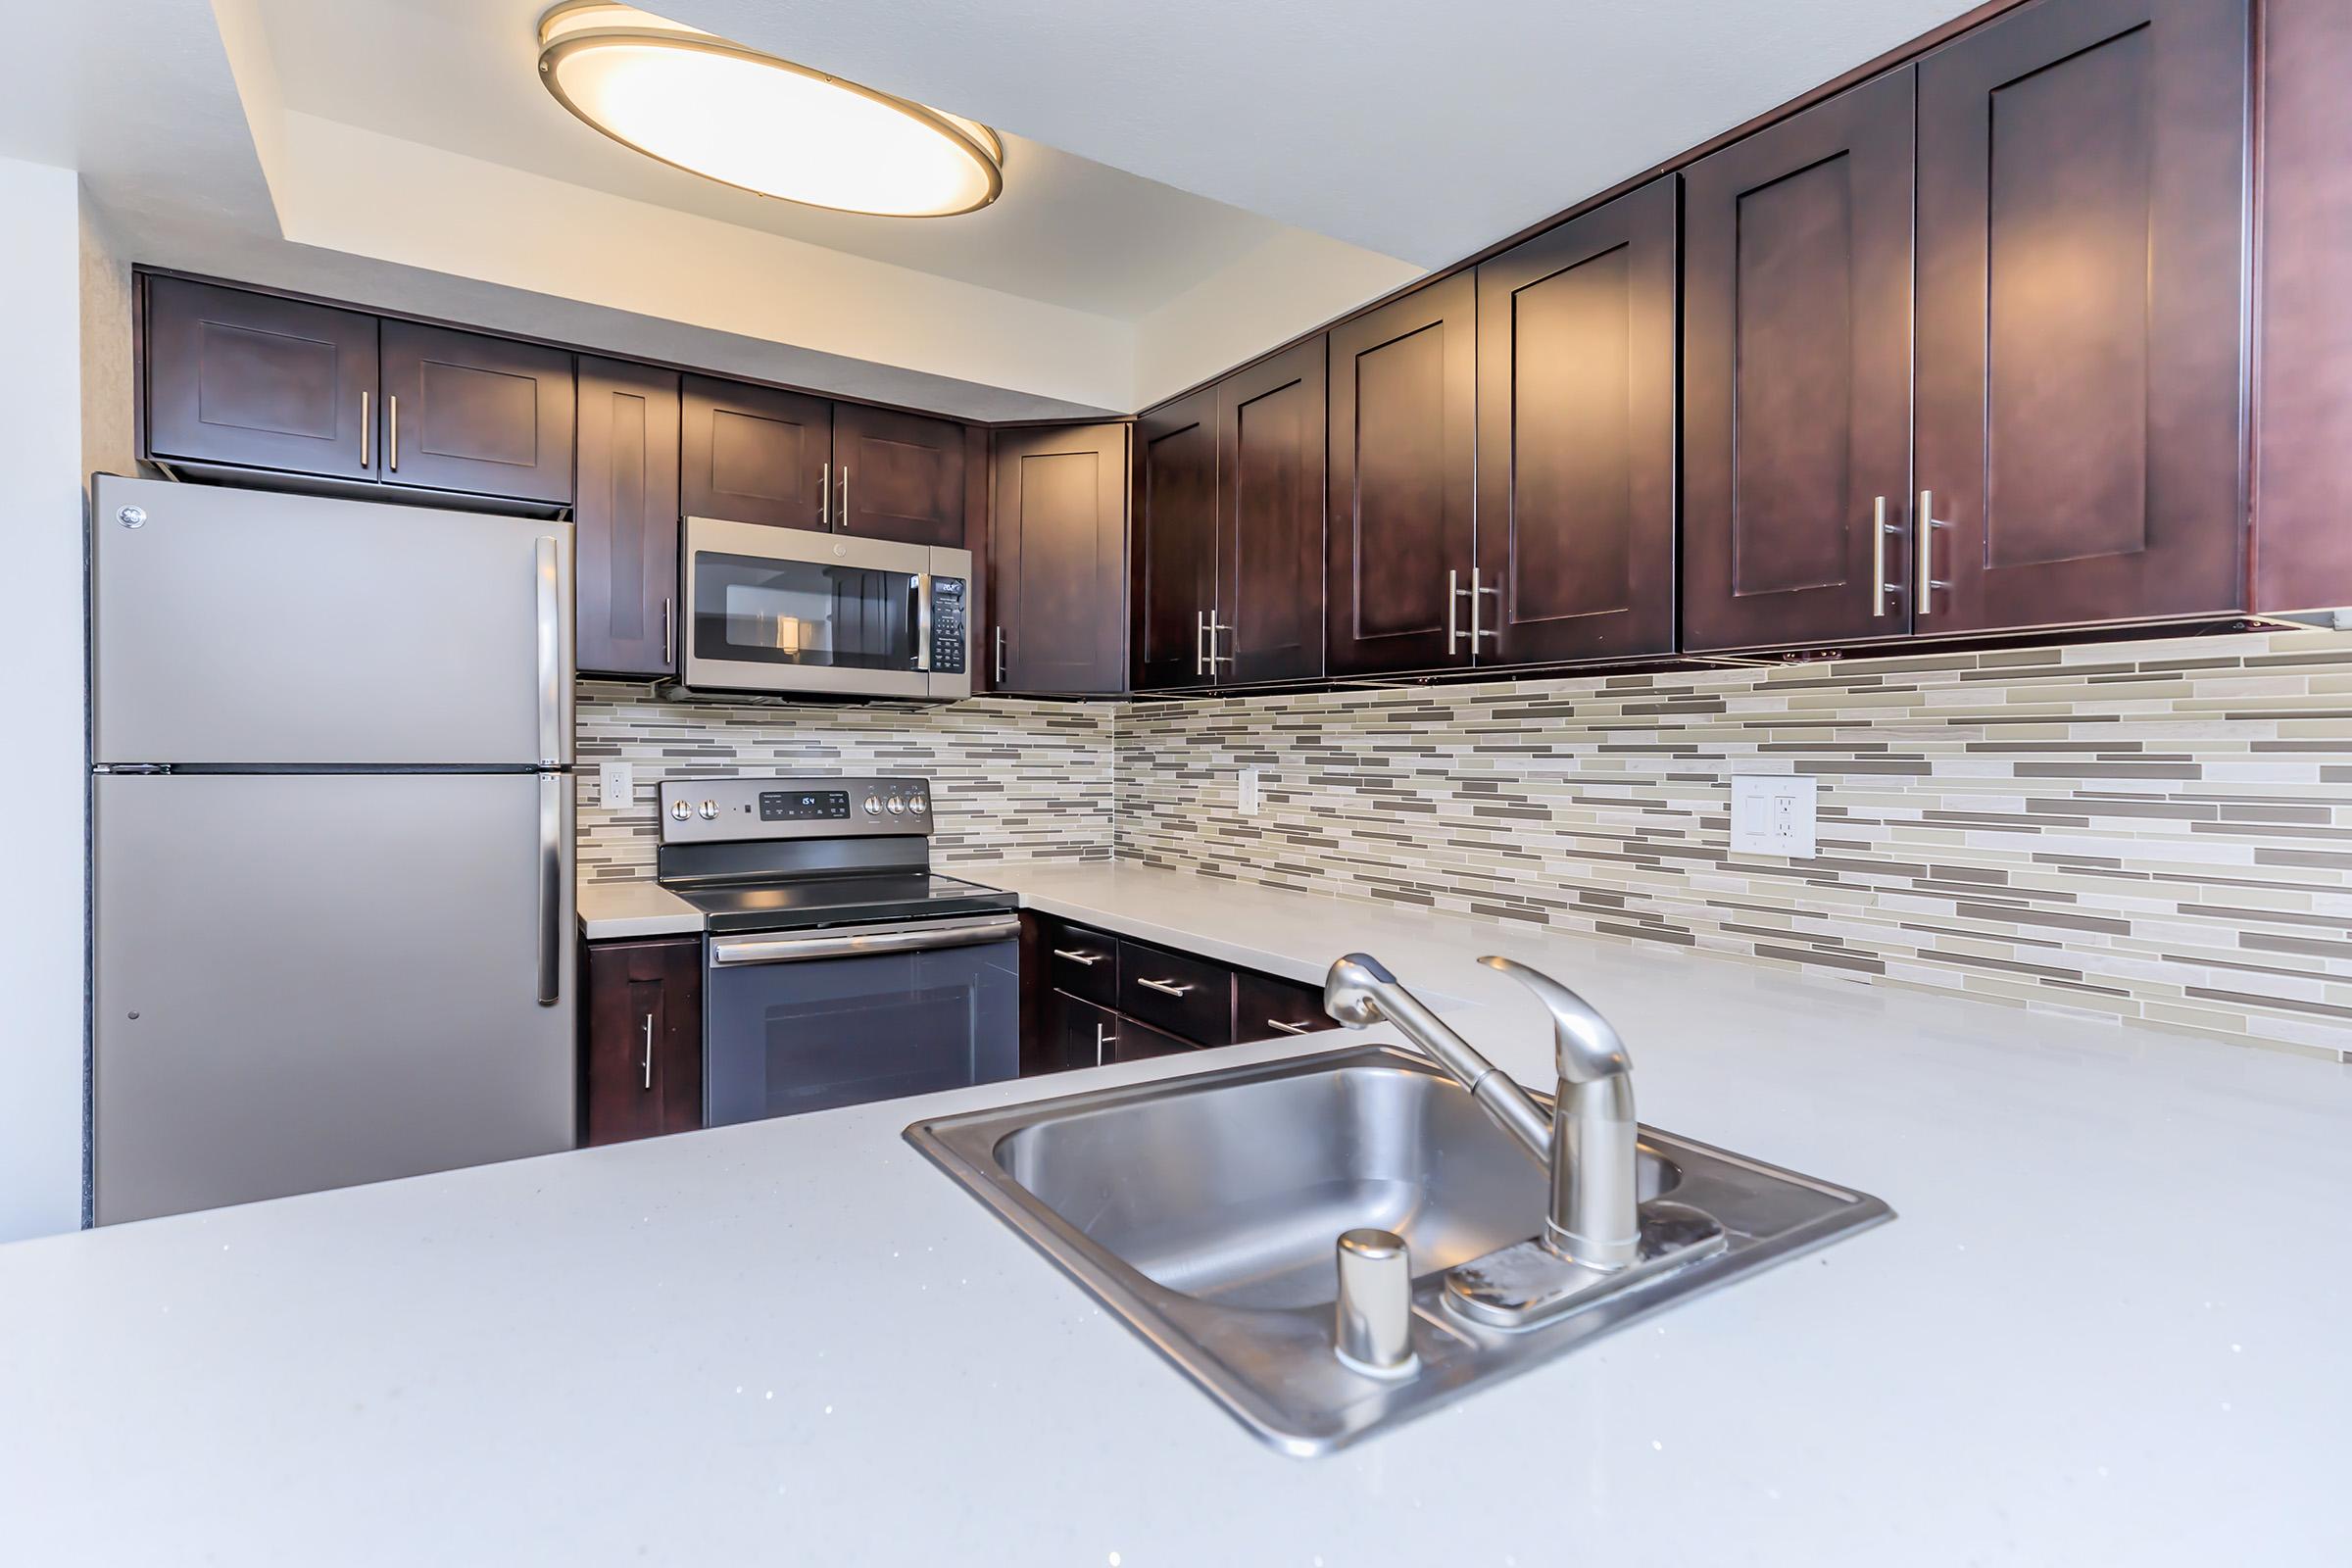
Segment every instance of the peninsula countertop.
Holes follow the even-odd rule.
[[[1543,1079],[1547,1038],[1533,1000],[1469,960],[1496,950],[1559,973],[1605,1010],[1629,1041],[1644,1121],[1886,1198],[1898,1220],[1696,1300],[1334,1456],[1298,1461],[1262,1446],[901,1139],[924,1116],[1387,1037],[1323,1035],[544,1157],[0,1248],[0,1508],[11,1552],[28,1563],[894,1562],[1148,1564],[2340,1562],[2352,1554],[2352,1518],[2338,1505],[2352,1390],[2344,1216],[2352,1207],[2352,1070],[2309,1059],[1547,933],[1102,864],[964,868],[1036,906],[1304,980],[1349,948],[1376,953],[1408,983],[1458,998],[1450,1021],[1526,1082]]]

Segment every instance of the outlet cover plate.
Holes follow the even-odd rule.
[[[609,760],[599,762],[600,805],[607,809],[623,809],[629,806],[633,793],[633,767],[628,760]]]
[[[1780,774],[1762,775],[1735,774],[1732,779],[1732,850],[1733,854],[1791,858],[1809,858],[1816,855],[1817,779],[1809,775]]]

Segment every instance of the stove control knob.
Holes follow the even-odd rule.
[[[669,808],[669,814],[674,820],[683,821],[688,819],[691,814],[691,808],[687,802],[681,799],[672,802]]]
[[[882,808],[879,800],[876,796],[868,794],[863,800],[863,810],[870,815],[880,814]]]
[[[718,811],[717,804],[713,801],[706,800],[698,808],[698,814],[705,820],[714,819]]]
[[[918,815],[927,812],[927,801],[925,797],[919,795],[909,798],[907,808]]]
[[[888,798],[887,808],[891,814],[904,814],[906,807],[902,799],[896,795]]]

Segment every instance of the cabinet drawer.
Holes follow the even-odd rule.
[[[1118,942],[1119,1010],[1128,1016],[1200,1046],[1221,1046],[1233,1043],[1232,971],[1212,961],[1123,940]]]
[[[1314,1033],[1338,1026],[1323,1008],[1321,989],[1247,970],[1235,973],[1234,1036],[1238,1042],[1251,1042],[1283,1035]]]
[[[1194,1043],[1140,1023],[1130,1017],[1115,1020],[1116,1035],[1102,1046],[1104,1063],[1125,1062],[1184,1054],[1199,1048]]]
[[[1117,1004],[1117,943],[1107,935],[1041,914],[1038,918],[1040,960],[1047,985],[1105,1007]]]

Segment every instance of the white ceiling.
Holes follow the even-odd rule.
[[[535,83],[535,0],[1,0],[13,26],[0,73],[0,154],[74,168],[126,257],[987,418],[1131,411],[1647,167],[1962,11],[1969,0],[1686,0],[1660,7],[1602,0],[1494,0],[1447,9],[1396,0],[1199,0],[1180,10],[1071,0],[895,1],[667,0],[660,9],[684,22],[991,123],[1008,139],[1007,195],[968,218],[897,221],[815,212],[738,193],[645,161],[574,122]]]

